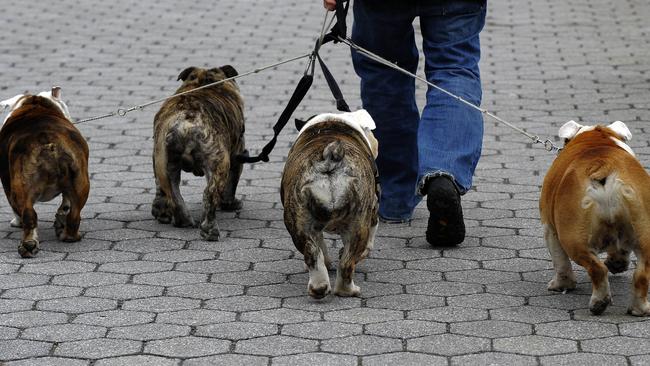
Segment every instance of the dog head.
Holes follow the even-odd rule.
[[[560,138],[564,139],[565,145],[567,144],[577,136],[583,133],[600,129],[604,129],[608,131],[612,140],[620,147],[627,151],[634,156],[632,149],[625,143],[631,140],[632,134],[626,125],[620,121],[616,121],[607,126],[595,125],[597,126],[583,126],[572,120],[565,123],[559,130],[558,134]]]
[[[61,87],[55,86],[49,91],[40,92],[36,97],[41,97],[51,101],[54,106],[60,110],[66,118],[71,119],[67,105],[61,98]],[[19,94],[6,100],[0,101],[0,106],[4,109],[9,108],[9,114],[4,118],[3,124],[11,116],[13,112],[25,104],[33,95],[27,94]]]
[[[177,80],[183,81],[182,87],[190,86],[193,87],[198,87],[216,82],[224,79],[233,77],[238,75],[238,72],[230,65],[225,65],[220,67],[207,69],[195,67],[189,67],[183,70],[179,75]]]

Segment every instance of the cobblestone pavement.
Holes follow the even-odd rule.
[[[225,237],[219,242],[202,242],[197,229],[179,229],[156,223],[149,214],[154,185],[151,165],[153,108],[79,126],[91,145],[91,196],[83,212],[83,241],[69,244],[56,242],[51,227],[55,204],[39,205],[43,251],[34,259],[19,259],[16,249],[20,232],[8,226],[11,214],[3,194],[0,213],[0,361],[10,365],[288,365],[321,364],[361,365],[408,364],[450,365],[463,364],[579,364],[638,365],[650,363],[650,321],[625,315],[632,272],[610,277],[615,304],[599,317],[590,316],[587,306],[591,287],[584,271],[578,269],[579,287],[569,295],[546,292],[551,266],[543,240],[537,209],[540,183],[554,156],[508,129],[487,120],[482,160],[476,173],[475,188],[463,198],[469,236],[459,248],[434,250],[425,242],[426,210],[421,207],[410,225],[381,225],[374,251],[355,273],[364,295],[360,298],[329,298],[318,303],[306,297],[306,273],[284,227],[278,190],[283,161],[296,132],[285,131],[269,163],[247,166],[238,192],[246,204],[241,212],[218,214]],[[46,90],[54,84],[60,85],[74,117],[82,118],[168,95],[177,87],[176,76],[184,67],[232,64],[241,72],[309,51],[324,15],[319,0],[286,2],[221,0],[208,2],[63,0],[56,2],[3,0],[0,18],[0,89],[3,99],[21,92]],[[650,4],[645,0],[548,0],[502,0],[490,2],[489,17],[483,36],[484,106],[544,137],[553,135],[566,119],[594,122],[626,121],[634,134],[632,145],[645,167],[650,163],[650,74]],[[270,129],[300,76],[304,65],[294,63],[240,80],[246,104],[248,146],[255,150],[269,139]],[[358,80],[351,67],[348,51],[342,45],[327,45],[323,53],[352,105],[358,107]],[[321,77],[296,115],[302,116],[333,110],[333,104]],[[185,176],[183,190],[195,216],[199,216],[203,180]],[[328,245],[341,246],[331,236]]]

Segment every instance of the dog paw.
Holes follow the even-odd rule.
[[[352,285],[346,288],[345,287],[337,288],[334,292],[335,296],[346,297],[357,297],[361,295],[360,287],[355,285]]]
[[[73,234],[69,234],[64,231],[59,235],[58,236],[59,240],[65,242],[73,242],[80,241],[81,239],[81,235],[78,233]]]
[[[22,241],[18,248],[19,255],[23,258],[33,258],[39,251],[39,245],[38,247],[39,242],[35,240],[28,240],[26,241]]]
[[[561,278],[561,279],[556,276],[548,283],[547,290],[557,292],[562,292],[574,290],[576,287],[576,281],[572,279],[566,278]]]
[[[21,228],[22,226],[22,220],[18,217],[14,217],[10,222],[10,226],[12,227]]]
[[[171,223],[172,219],[172,213],[170,209],[167,204],[166,204],[161,201],[156,200],[152,205],[151,212],[152,216],[157,219],[157,221],[163,224],[167,224]]]
[[[610,272],[610,273],[615,274],[624,272],[628,269],[629,265],[629,261],[630,260],[618,258],[620,259],[614,259],[610,257],[608,257],[604,262]]]
[[[219,229],[216,224],[211,225],[205,222],[200,225],[200,234],[202,238],[208,241],[219,241],[220,237],[220,233]]]
[[[590,312],[594,315],[598,315],[602,314],[611,303],[612,303],[611,296],[607,295],[604,299],[596,299],[592,298],[590,302]]]
[[[220,205],[221,210],[229,212],[233,211],[237,211],[239,210],[243,207],[243,203],[241,200],[237,199],[233,199],[232,201],[222,201]]]
[[[308,292],[309,296],[315,299],[321,299],[327,296],[331,291],[331,289],[329,283],[326,283],[319,286],[315,286],[311,285],[308,286]]]
[[[627,311],[627,314],[640,317],[649,316],[650,316],[650,303],[646,302],[643,304],[630,306]]]

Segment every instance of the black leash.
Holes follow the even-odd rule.
[[[317,40],[304,74],[298,83],[287,105],[281,114],[273,128],[274,134],[273,138],[265,145],[258,156],[250,157],[247,151],[240,155],[236,156],[236,163],[255,163],[260,161],[269,162],[269,155],[275,146],[278,136],[289,120],[291,116],[304,98],[312,85],[316,60],[317,59],[332,95],[336,101],[337,109],[344,112],[351,112],[336,81],[319,54],[320,47],[329,42],[338,42],[338,37],[346,38],[347,27],[345,21],[347,14],[350,0],[339,0],[336,4],[336,13],[337,23],[332,27],[331,31],[324,36],[322,40]]]

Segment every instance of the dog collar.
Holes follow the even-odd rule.
[[[299,136],[309,128],[319,123],[331,121],[340,122],[349,126],[358,132],[362,136],[368,147],[372,149],[372,146],[364,130],[374,130],[376,127],[374,121],[370,115],[366,110],[362,109],[358,111],[338,114],[330,113],[326,113],[318,115],[309,120],[301,129],[297,136]]]

